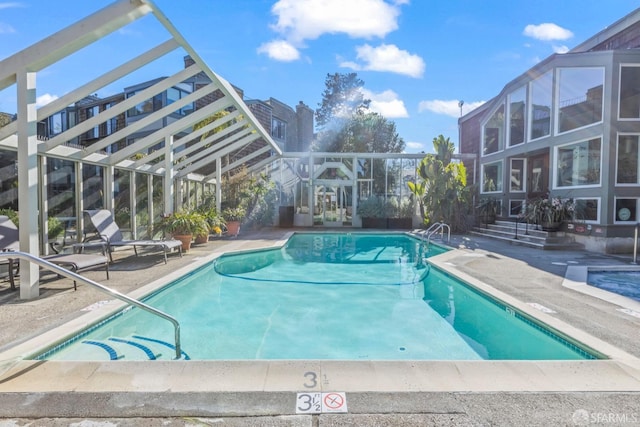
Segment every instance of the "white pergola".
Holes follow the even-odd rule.
[[[117,168],[163,176],[165,211],[173,212],[176,181],[187,178],[210,183],[219,183],[224,172],[246,163],[263,163],[265,154],[280,156],[281,150],[259,123],[233,87],[209,68],[158,8],[150,0],[119,0],[47,38],[5,59],[0,62],[0,91],[15,85],[17,97],[17,120],[0,129],[0,149],[17,151],[18,179],[18,197],[21,251],[35,255],[39,253],[38,224],[39,200],[47,200],[38,192],[47,186],[39,172],[46,157],[69,159],[84,164],[100,165],[105,168],[105,195],[113,194],[113,172]],[[168,32],[169,38],[161,40],[156,46],[109,70],[40,108],[35,108],[38,89],[36,78],[39,72],[145,16],[152,16]],[[38,140],[37,123],[179,48],[193,59],[194,64],[171,75],[115,105],[47,140]],[[183,98],[140,119],[86,147],[73,147],[66,143],[183,81],[203,74],[209,82]],[[106,148],[168,117],[173,111],[215,93],[215,102],[199,102],[200,109],[178,119],[166,120],[169,124],[113,153],[106,152]],[[39,296],[39,266],[21,260],[20,298],[27,299]],[[192,126],[217,113],[225,111],[224,115],[213,122],[194,131]],[[82,197],[76,193],[77,212],[82,212]],[[106,208],[112,208],[113,197],[106,196]],[[164,148],[149,153],[149,149],[163,143]],[[83,71],[78,69],[78,81],[82,81]],[[220,184],[216,186],[218,203],[220,198]],[[46,211],[39,221],[46,225]],[[198,174],[202,170],[216,171],[210,174]],[[223,167],[222,159],[232,157]]]

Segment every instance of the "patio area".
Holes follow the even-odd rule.
[[[142,416],[146,425],[188,425],[189,420],[220,425],[344,425],[349,423],[360,425],[580,425],[613,414],[628,425],[638,421],[637,399],[640,393],[640,342],[634,339],[640,326],[640,309],[624,311],[610,303],[562,286],[567,265],[630,265],[630,257],[607,256],[580,251],[543,251],[509,245],[479,237],[453,236],[451,245],[459,249],[436,257],[434,262],[452,273],[489,286],[495,294],[557,328],[572,330],[571,336],[612,356],[612,360],[571,362],[537,361],[432,362],[312,361],[230,361],[212,362],[190,361],[146,363],[128,362],[95,363],[9,362],[4,359],[0,376],[0,419],[17,420],[22,423],[29,419],[54,420],[64,426],[66,421],[105,418],[123,425],[138,425]],[[81,322],[92,315],[83,309],[110,298],[83,284],[74,292],[71,280],[47,280],[42,286],[40,298],[23,302],[4,282],[0,291],[0,317],[5,327],[0,334],[1,352],[69,321]],[[212,253],[272,246],[293,230],[267,229],[242,234],[236,239],[220,239],[195,247],[182,258],[172,255],[165,266],[161,253],[134,257],[130,250],[118,252],[107,283],[103,271],[87,272],[86,276],[126,294],[186,267],[197,265]],[[323,380],[316,390],[346,392],[348,414],[295,415],[295,392],[316,391],[305,387],[305,372],[321,372]]]

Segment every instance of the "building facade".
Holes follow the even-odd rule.
[[[573,217],[564,226],[564,232],[575,234],[575,239],[589,250],[610,253],[629,252],[633,244],[634,230],[640,218],[640,8],[567,53],[552,55],[506,85],[497,96],[477,109],[460,118],[460,153],[475,153],[478,166],[475,175],[480,197],[495,197],[500,203],[499,217],[517,219],[527,202],[542,198],[572,199],[576,202]],[[472,165],[468,163],[468,171],[474,171]]]

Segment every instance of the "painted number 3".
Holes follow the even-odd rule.
[[[309,371],[304,374],[304,377],[307,378],[307,382],[303,383],[304,387],[309,388],[315,388],[317,385],[317,374],[314,372]]]

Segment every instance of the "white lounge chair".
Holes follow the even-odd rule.
[[[182,243],[178,240],[173,239],[161,240],[131,240],[125,239],[111,212],[105,209],[99,210],[84,210],[85,225],[92,224],[101,240],[106,243],[107,249],[111,262],[113,261],[112,256],[113,247],[132,246],[137,257],[137,247],[147,247],[156,248],[163,251],[165,265],[167,262],[167,254],[176,249],[182,258]],[[82,243],[80,247],[82,250]]]

